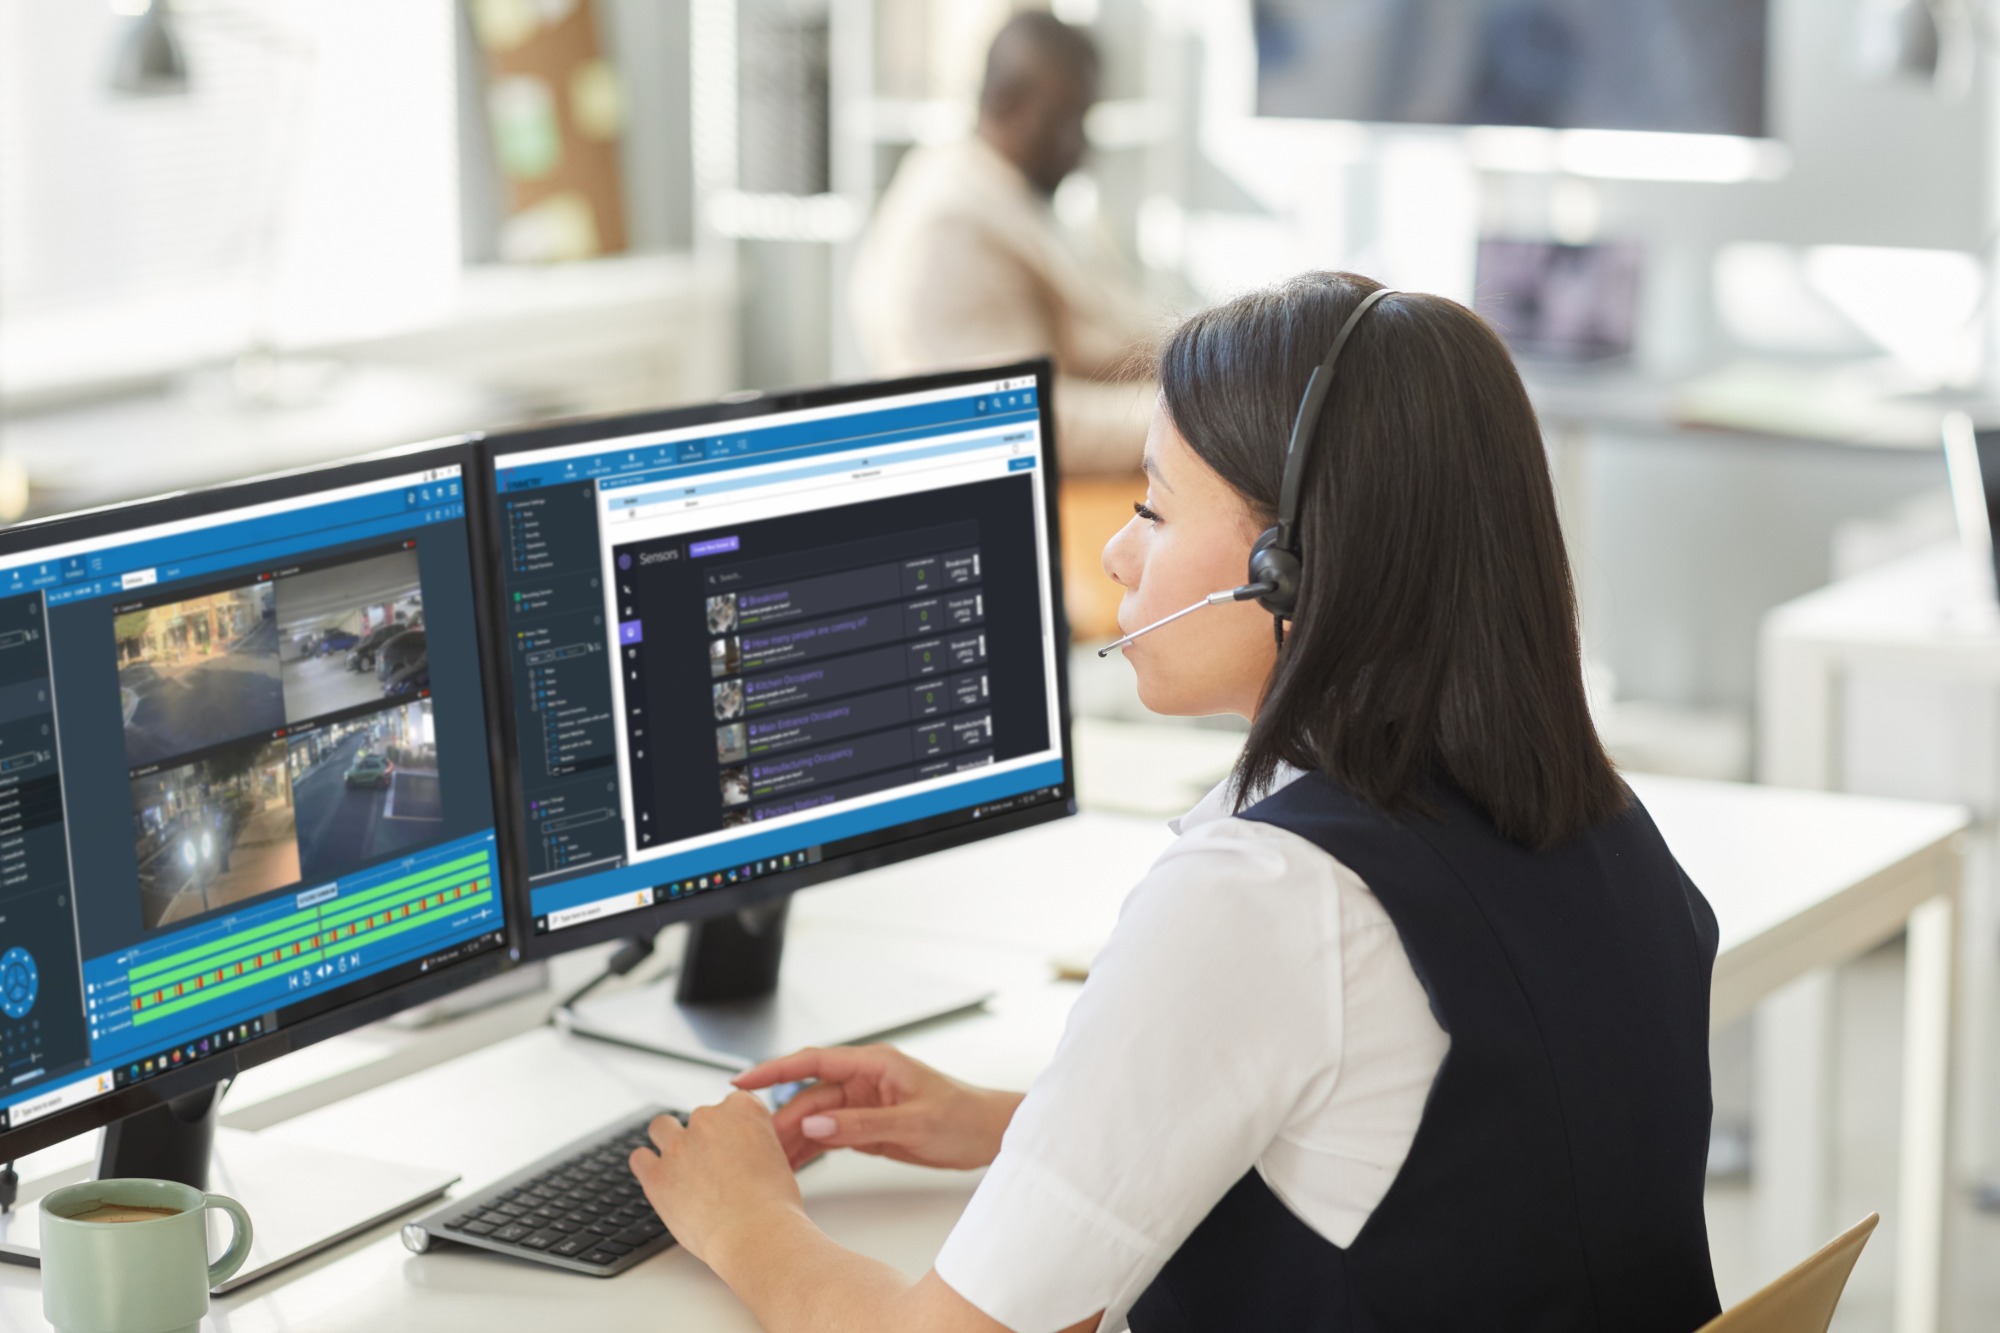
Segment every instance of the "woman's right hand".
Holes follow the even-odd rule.
[[[1022,1095],[979,1088],[948,1077],[888,1045],[812,1048],[759,1065],[732,1080],[738,1088],[752,1091],[795,1082],[813,1081],[775,1113],[773,1124],[795,1170],[830,1148],[844,1147],[924,1166],[971,1170],[991,1163]]]

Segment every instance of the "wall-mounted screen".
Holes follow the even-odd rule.
[[[1258,115],[1393,123],[1550,127],[1766,136],[1768,0],[1252,0],[1258,58]]]

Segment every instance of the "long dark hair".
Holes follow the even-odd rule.
[[[1617,814],[1630,799],[1597,738],[1584,695],[1574,592],[1537,419],[1505,345],[1466,307],[1435,296],[1398,292],[1363,317],[1341,357],[1304,476],[1300,517],[1303,563],[1298,606],[1235,773],[1239,803],[1269,787],[1281,763],[1321,772],[1381,810],[1427,809],[1426,788],[1446,781],[1483,809],[1503,836],[1539,851]],[[1344,319],[1379,283],[1350,273],[1313,273],[1210,309],[1184,323],[1165,344],[1158,369],[1166,411],[1191,448],[1268,523],[1274,521],[1288,435],[1304,386]]]

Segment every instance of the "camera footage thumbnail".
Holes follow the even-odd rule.
[[[268,733],[285,725],[285,701],[280,682],[279,639],[273,616],[273,585],[262,583],[158,604],[123,607],[113,617],[128,768],[149,765],[250,733]]]
[[[331,878],[357,866],[430,842],[438,836],[443,818],[431,701],[426,699],[315,729],[291,740],[289,761],[303,874],[309,880]]]
[[[277,580],[277,642],[281,660],[285,715],[294,723],[417,692],[429,684],[418,554],[409,548],[293,575]]]
[[[146,930],[189,919],[298,882],[301,868],[285,741],[256,738],[221,748],[196,761],[138,777],[130,783],[142,916]]]

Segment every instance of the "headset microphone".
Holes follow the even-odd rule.
[[[1098,657],[1103,658],[1140,637],[1208,606],[1261,598],[1276,590],[1271,584],[1255,583],[1214,593],[1181,610],[1142,628],[1098,650]]]

